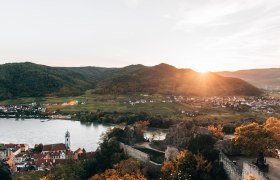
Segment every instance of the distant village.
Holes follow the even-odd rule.
[[[199,110],[204,107],[219,108],[229,108],[234,110],[239,111],[246,109],[255,112],[260,112],[270,114],[276,113],[276,108],[280,106],[280,100],[272,97],[253,97],[255,96],[247,97],[222,97],[218,96],[208,97],[194,97],[172,96],[166,96],[165,98],[158,100],[154,100],[153,96],[147,95],[143,95],[142,94],[143,98],[133,100],[129,99],[125,104],[129,104],[132,106],[136,106],[137,104],[156,103],[182,103],[190,105],[195,109]],[[190,116],[195,116],[199,111],[189,112],[184,110],[180,110],[182,114],[190,114]]]
[[[13,118],[41,118],[60,119],[71,119],[71,115],[66,115],[56,111],[49,112],[46,107],[49,106],[56,106],[59,104],[40,104],[36,102],[34,102],[27,105],[0,105],[0,117]],[[80,104],[85,104],[85,102],[75,101],[71,101],[69,102],[65,102],[58,105],[65,106],[72,106]]]
[[[164,96],[159,98],[152,95],[142,94],[137,98],[128,98],[128,100],[120,103],[131,106],[137,106],[141,104],[166,103],[177,103],[189,105],[192,107],[192,110],[178,109],[178,113],[183,114],[190,117],[195,117],[199,115],[202,108],[225,108],[236,111],[247,111],[263,113],[268,114],[275,114],[279,112],[280,100],[272,97],[234,97],[236,96],[228,97],[221,97],[217,96],[209,97],[195,97],[173,96]],[[64,102],[60,104],[54,103],[40,104],[36,102],[31,103],[27,105],[0,105],[0,117],[13,118],[38,118],[61,119],[72,119],[74,115],[62,113],[58,111],[48,111],[47,107],[56,106],[69,106],[84,105],[87,103],[84,101],[71,101],[67,102]]]
[[[34,148],[30,148],[28,144],[0,144],[0,161],[7,165],[11,172],[17,172],[38,171],[42,171],[49,170],[56,165],[65,163],[69,159],[79,160],[92,158],[95,152],[86,152],[85,149],[78,148],[77,150],[73,151],[71,150],[70,141],[70,133],[67,131],[65,134],[65,143],[51,144],[41,145],[43,144],[37,145],[36,144]]]

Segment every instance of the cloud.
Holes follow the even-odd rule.
[[[176,23],[176,28],[180,29],[193,27],[194,28],[199,28],[217,26],[223,26],[232,24],[244,18],[243,14],[249,11],[259,10],[259,8],[264,5],[264,1],[259,0],[253,1],[248,0],[246,4],[244,1],[236,0],[237,1],[217,0],[215,1],[208,1],[204,3],[190,4],[186,3],[185,6],[186,8],[181,10],[178,14],[178,19]]]
[[[213,63],[226,61],[230,64],[239,62],[243,62],[244,65],[257,66],[262,62],[275,62],[280,55],[280,2],[269,0],[259,0],[249,1],[238,0],[234,1],[220,0],[215,0],[204,3],[199,2],[197,3],[185,3],[182,9],[175,14],[173,14],[173,17],[177,17],[173,30],[184,32],[186,41],[193,42],[189,47],[196,49],[197,53],[194,50],[185,56],[202,62],[205,59],[212,60]]]

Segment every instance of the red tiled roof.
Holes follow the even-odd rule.
[[[15,161],[12,159],[8,159],[6,162],[6,164],[8,164],[10,169],[15,170]]]
[[[33,154],[34,159],[43,159],[49,154],[47,153],[43,154]]]
[[[13,159],[15,157],[12,153],[11,155],[7,156],[7,159]]]
[[[4,147],[9,148],[17,148],[21,146],[18,144],[4,144]]]
[[[41,151],[59,151],[66,150],[67,149],[65,145],[66,144],[60,143],[58,144],[53,144],[47,145],[43,145],[43,150]]]
[[[77,153],[81,151],[81,148],[79,148],[74,152]]]
[[[38,159],[40,160],[36,161],[36,166],[47,165],[45,166],[52,165],[62,164],[64,163],[68,160],[65,159]]]

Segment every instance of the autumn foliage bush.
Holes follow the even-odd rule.
[[[238,147],[246,154],[255,156],[256,155],[260,152],[264,152],[269,149],[279,148],[280,146],[280,120],[272,117],[273,118],[268,118],[265,123],[261,125],[257,123],[252,123],[238,127],[236,129],[233,140]]]
[[[134,160],[130,159],[126,160],[124,160],[119,163],[115,165],[114,165],[113,169],[107,169],[104,173],[93,176],[90,180],[146,180],[146,178],[141,174],[140,167],[140,163]]]
[[[219,139],[223,139],[224,138],[223,127],[220,125],[219,124],[216,128],[214,125],[210,125],[209,127],[208,125],[208,130],[211,131],[213,136]]]

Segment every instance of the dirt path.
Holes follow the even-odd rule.
[[[151,147],[149,142],[145,142],[140,144],[135,144],[134,146],[136,147],[140,147],[153,150],[157,152],[165,154],[164,153],[166,152],[162,151],[161,151],[152,147]]]

